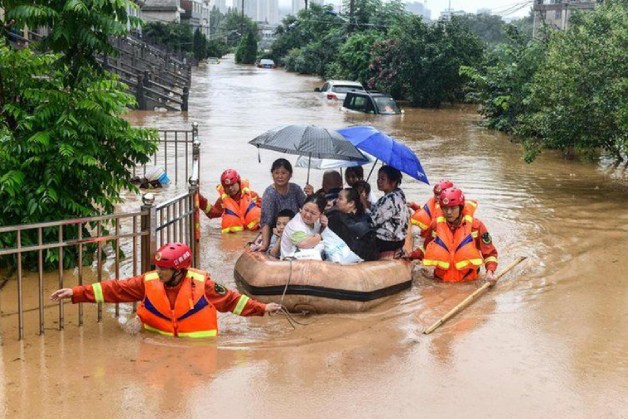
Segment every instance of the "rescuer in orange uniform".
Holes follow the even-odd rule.
[[[222,217],[222,233],[227,233],[243,231],[244,229],[255,230],[259,228],[261,212],[261,197],[249,188],[249,183],[246,179],[242,179],[236,170],[232,169],[226,169],[221,176],[221,184],[216,187],[219,196],[213,206],[208,201],[202,194],[199,198],[199,206],[209,218],[215,218]]]
[[[155,253],[154,260],[156,270],[124,280],[112,280],[57,290],[50,297],[54,302],[70,297],[73,303],[88,302],[105,302],[112,303],[142,301],[137,310],[137,314],[146,330],[169,336],[199,338],[216,336],[218,332],[217,311],[228,312],[243,316],[258,316],[279,311],[281,306],[275,303],[264,304],[226,288],[212,280],[207,272],[190,268],[192,257],[190,247],[181,243],[170,243],[163,246]]]
[[[491,236],[482,222],[474,217],[475,206],[465,206],[465,197],[460,189],[453,187],[442,191],[439,198],[439,204],[443,214],[436,217],[426,231],[425,246],[425,254],[422,261],[425,266],[435,266],[435,277],[447,282],[457,282],[473,280],[477,278],[481,266],[485,265],[487,271],[486,280],[494,284],[496,282],[495,273],[497,266],[497,251],[492,242]]]

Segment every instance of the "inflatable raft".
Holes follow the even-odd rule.
[[[258,252],[245,252],[239,257],[234,269],[235,280],[240,291],[262,302],[279,302],[284,292],[283,303],[289,311],[296,312],[304,311],[316,313],[358,312],[365,311],[379,304],[395,294],[410,287],[412,279],[410,263],[402,260],[389,260],[366,262],[350,265],[342,265],[329,262],[310,260],[280,261]]]

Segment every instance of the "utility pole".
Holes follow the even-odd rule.
[[[244,17],[244,0],[242,0],[241,3],[241,15],[240,34],[240,38],[241,40],[244,35],[243,33]]]
[[[351,32],[353,31],[355,25],[353,24],[355,23],[354,18],[354,1],[356,0],[350,0],[350,2],[349,9],[350,7],[349,13],[350,17],[349,18],[349,24],[348,31]]]

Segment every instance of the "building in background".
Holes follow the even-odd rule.
[[[209,4],[210,6],[210,11],[214,7],[216,7],[220,12],[224,14],[227,12],[228,8],[226,0],[210,0]],[[230,0],[229,5],[230,8],[232,6],[232,2]]]
[[[568,28],[571,13],[575,10],[592,10],[601,2],[597,0],[534,0],[534,4],[533,8],[534,12],[533,36],[536,37],[541,26],[546,25],[554,29],[564,30]]]
[[[141,8],[141,13],[142,17],[145,22],[178,23],[180,23],[181,14],[185,12],[181,5],[180,0],[146,0],[144,4]]]
[[[209,0],[181,0],[181,7],[185,10],[181,15],[181,22],[192,26],[193,30],[200,29],[198,30],[208,38],[210,34],[209,27],[210,5]]]
[[[416,15],[421,16],[427,21],[431,20],[431,10],[427,8],[426,4],[427,2],[423,3],[417,2],[412,2],[410,3],[406,3],[406,10]]]

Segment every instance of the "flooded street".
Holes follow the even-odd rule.
[[[201,190],[212,202],[221,171],[235,167],[260,195],[271,182],[270,165],[280,154],[264,150],[259,151],[247,142],[270,128],[286,124],[314,124],[336,129],[355,124],[369,124],[403,141],[417,153],[431,182],[448,177],[471,199],[479,200],[477,217],[486,223],[500,254],[501,268],[521,255],[528,258],[500,281],[495,288],[429,336],[421,332],[475,290],[478,285],[434,283],[420,267],[415,267],[413,287],[367,313],[297,317],[302,324],[293,329],[282,315],[255,319],[220,314],[220,338],[198,342],[137,333],[130,307],[121,306],[122,318],[115,320],[112,306],[106,307],[102,324],[96,323],[96,308],[85,305],[86,323],[77,328],[77,306],[65,305],[66,331],[56,331],[57,304],[47,308],[46,336],[37,336],[37,310],[27,312],[25,341],[17,342],[14,280],[0,292],[2,339],[0,362],[0,417],[126,417],[197,418],[205,417],[306,418],[487,418],[628,418],[628,172],[605,161],[585,163],[563,160],[558,153],[545,152],[530,166],[521,160],[521,149],[502,134],[482,129],[473,107],[463,106],[445,110],[406,109],[403,116],[379,116],[344,113],[312,91],[323,83],[314,77],[234,65],[230,56],[220,64],[195,69],[188,113],[133,112],[129,117],[133,124],[166,129],[186,129],[198,121],[201,141]],[[252,234],[221,236],[219,221],[202,218],[201,267],[229,287],[234,287],[233,265]],[[431,195],[431,187],[404,176],[403,188],[409,200],[423,203]],[[186,185],[177,185],[158,195],[158,200],[186,190]],[[304,185],[308,169],[296,168],[292,181]],[[310,182],[318,188],[323,174],[313,169]],[[137,210],[138,199],[128,201],[122,209]],[[54,278],[46,284],[48,292],[57,289]],[[29,307],[37,306],[35,295]]]

